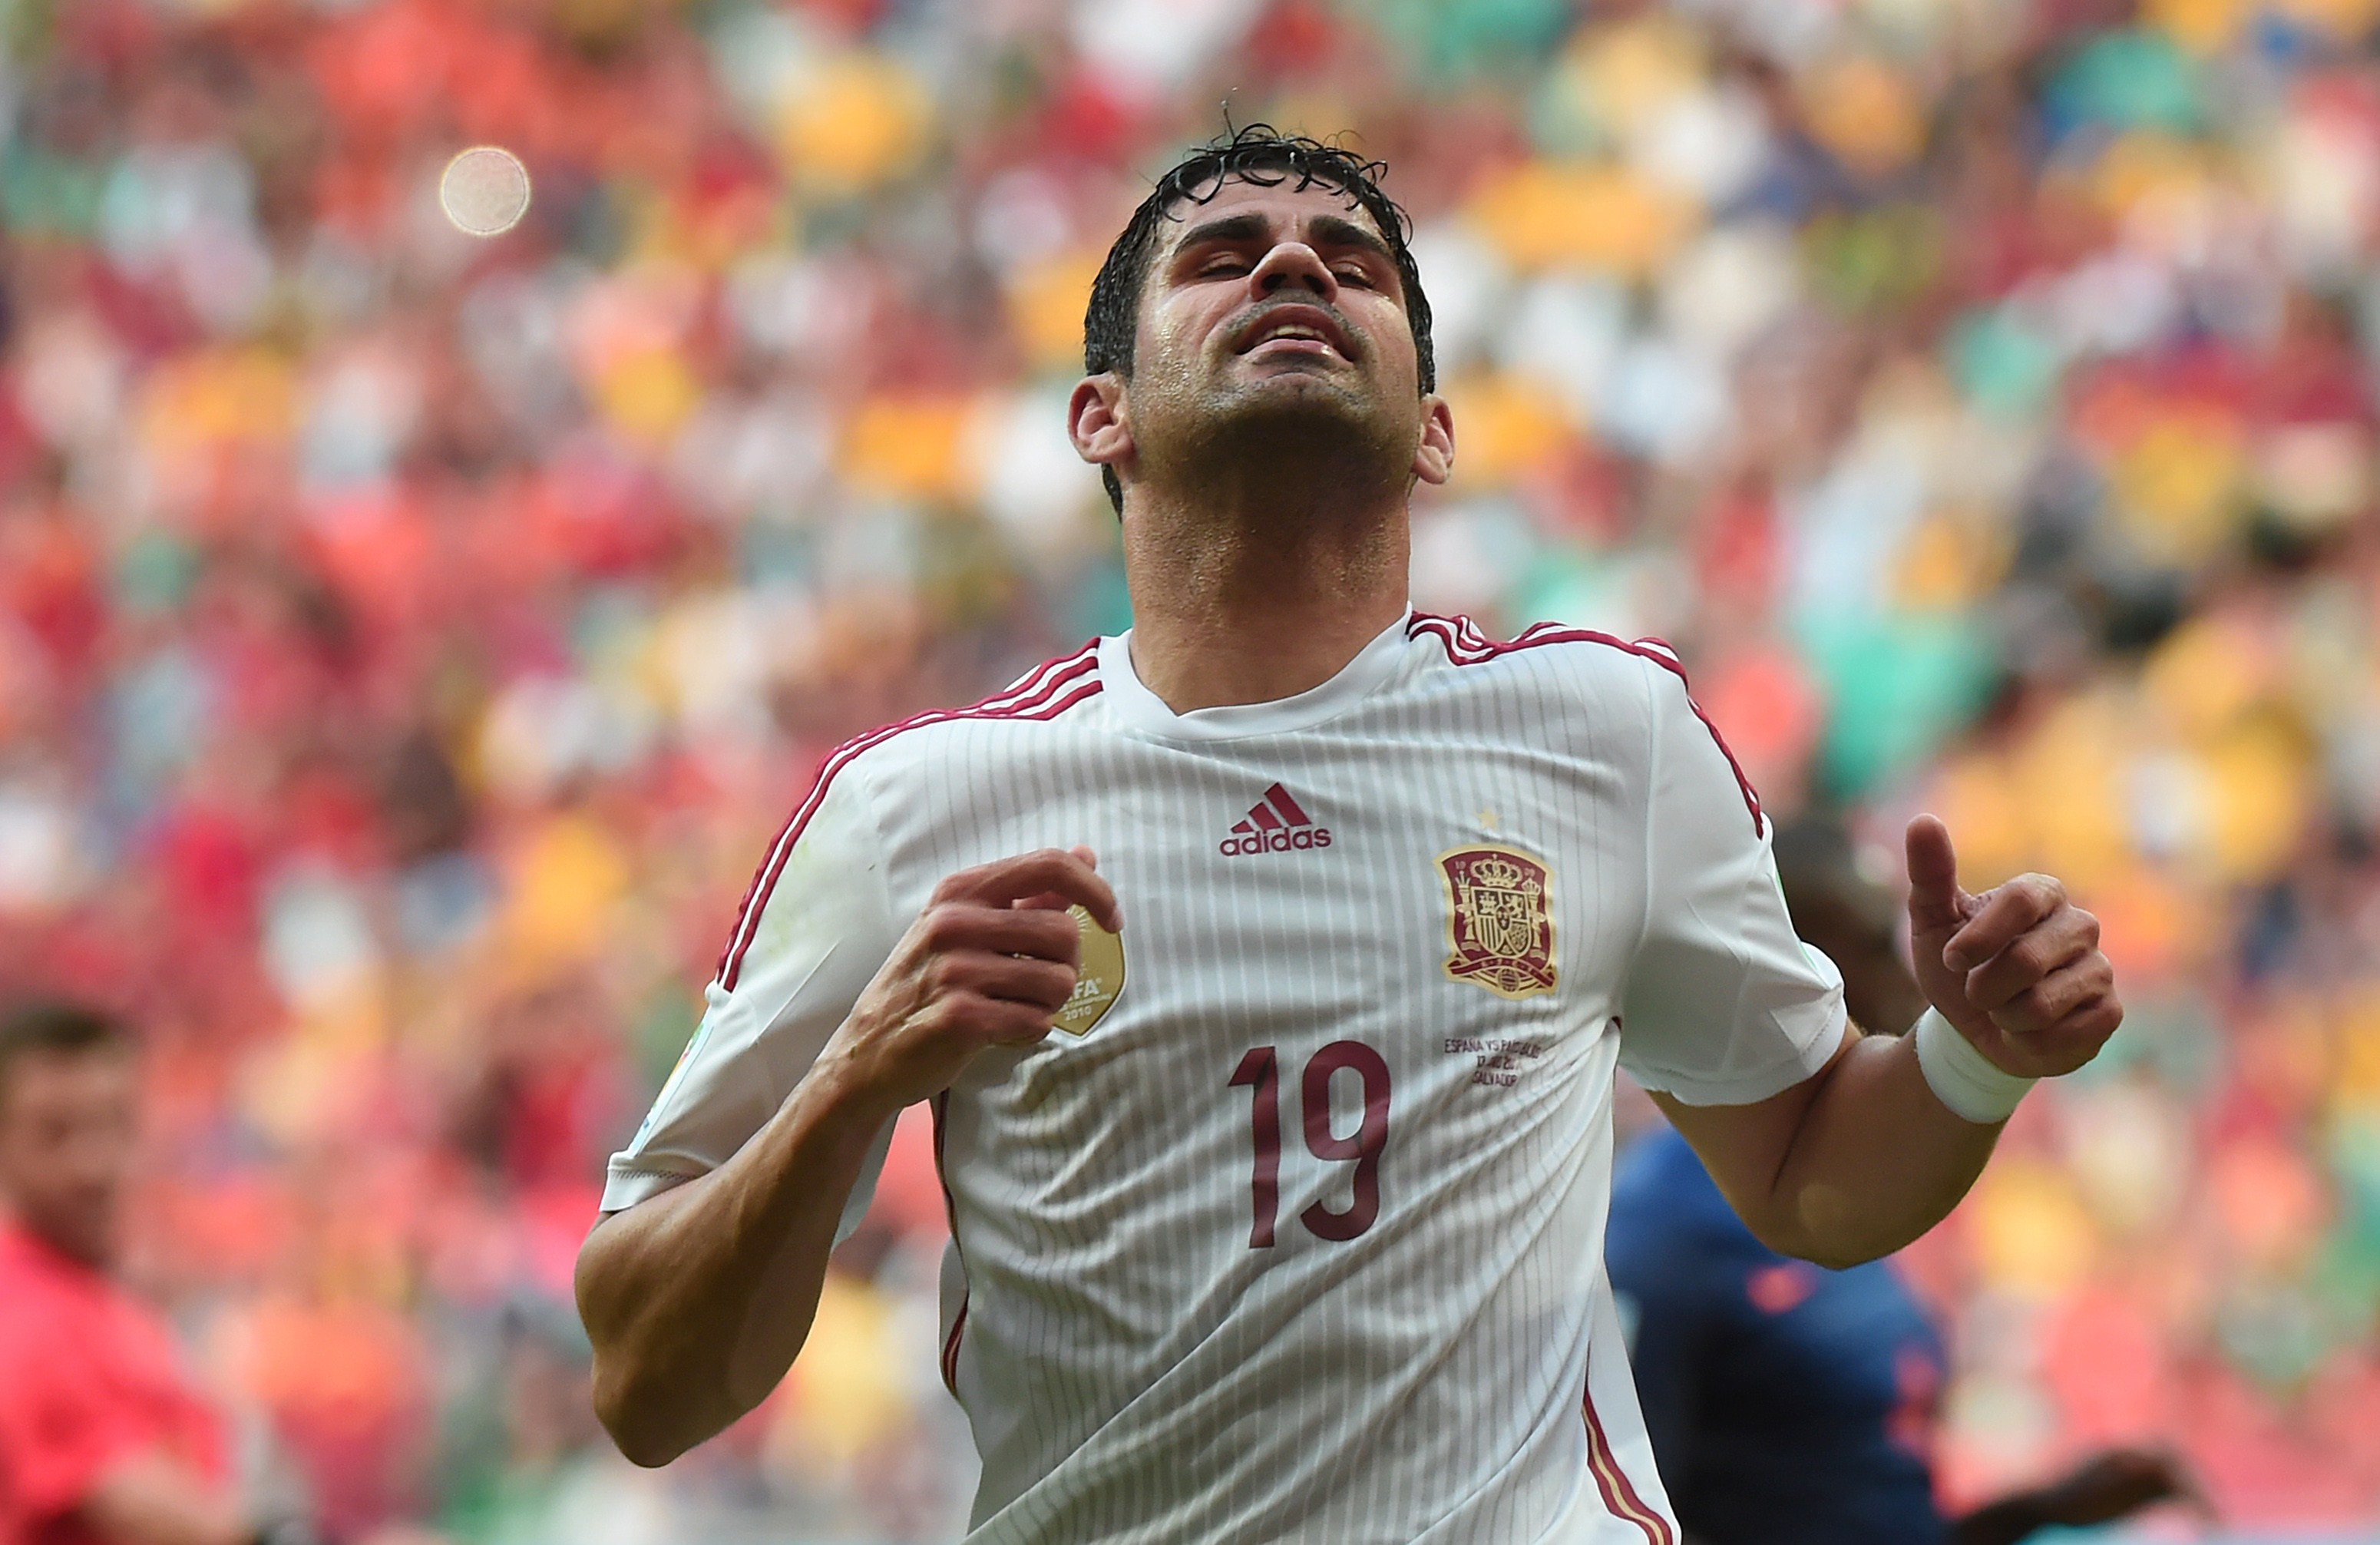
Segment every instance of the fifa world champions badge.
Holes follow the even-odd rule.
[[[1449,979],[1475,983],[1507,999],[1519,999],[1554,989],[1556,982],[1549,870],[1541,861],[1510,847],[1488,845],[1454,849],[1440,855],[1437,860],[1446,893],[1450,955],[1443,967]]]
[[[1079,904],[1068,909],[1080,930],[1081,950],[1076,985],[1053,1021],[1053,1028],[1071,1036],[1084,1036],[1106,1014],[1123,987],[1125,964],[1121,938],[1098,924]]]

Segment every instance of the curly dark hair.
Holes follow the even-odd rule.
[[[1087,374],[1113,371],[1129,379],[1133,370],[1138,309],[1160,225],[1181,202],[1204,203],[1213,199],[1227,177],[1271,188],[1296,176],[1297,191],[1318,183],[1341,189],[1373,218],[1393,254],[1416,352],[1420,390],[1430,393],[1436,384],[1430,310],[1408,242],[1410,228],[1404,212],[1378,186],[1387,165],[1305,135],[1285,135],[1261,121],[1238,128],[1194,151],[1162,176],[1114,241],[1094,282],[1085,319],[1085,368]],[[1123,507],[1122,483],[1112,467],[1101,468],[1102,482],[1119,516]]]

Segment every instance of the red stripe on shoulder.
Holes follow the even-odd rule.
[[[986,719],[1051,720],[1099,692],[1097,639],[1074,653],[1048,661],[1002,691],[965,708],[930,711],[856,736],[836,748],[823,761],[810,789],[772,842],[738,907],[736,919],[720,960],[715,980],[731,992],[776,881],[811,818],[823,802],[835,776],[864,752],[911,730],[944,723]]]
[[[1628,641],[1607,633],[1549,623],[1536,624],[1511,641],[1489,640],[1470,618],[1415,613],[1407,626],[1409,638],[1427,634],[1439,639],[1454,665],[1477,664],[1524,650],[1560,643],[1594,643],[1653,662],[1676,676],[1687,692],[1688,704],[1724,757],[1738,785],[1757,836],[1766,833],[1766,819],[1758,797],[1741,763],[1716,725],[1692,696],[1686,672],[1670,646],[1657,638]]]

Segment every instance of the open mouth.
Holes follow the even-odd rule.
[[[1347,334],[1329,313],[1319,308],[1294,304],[1267,309],[1245,332],[1236,351],[1245,355],[1284,353],[1330,357],[1352,361],[1355,350]]]

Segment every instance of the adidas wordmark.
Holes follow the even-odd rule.
[[[1274,783],[1219,845],[1219,851],[1228,858],[1329,847],[1331,842],[1330,830],[1317,825],[1280,782]]]

